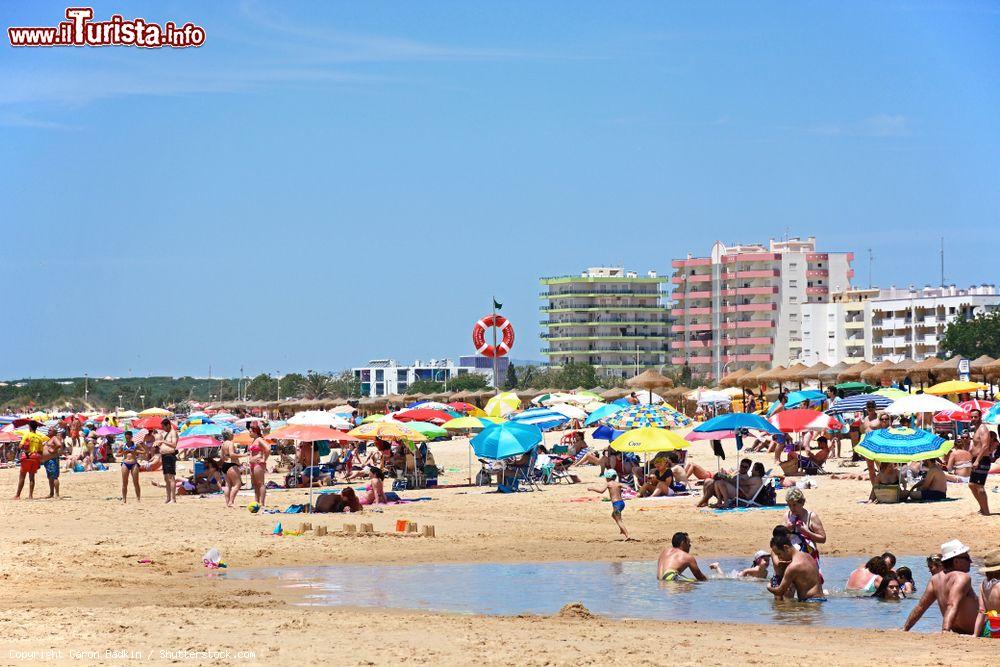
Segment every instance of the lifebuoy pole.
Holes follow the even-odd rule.
[[[495,389],[495,396],[499,394],[500,391],[498,377],[498,360],[497,337],[496,314],[496,301],[495,296],[492,298],[493,304],[492,308],[493,318],[493,326],[491,326],[493,341],[494,354],[492,358],[493,372],[493,377]]]

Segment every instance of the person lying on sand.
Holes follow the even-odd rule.
[[[660,581],[677,582],[706,581],[707,579],[701,571],[696,559],[690,554],[691,542],[687,533],[677,532],[672,536],[671,547],[664,549],[660,554],[657,565],[657,579]],[[689,570],[694,579],[684,576],[685,570]]]

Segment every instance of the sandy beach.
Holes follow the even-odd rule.
[[[286,664],[334,659],[343,664],[383,664],[400,661],[439,664],[509,664],[512,649],[525,664],[661,663],[695,664],[721,649],[737,664],[759,664],[783,658],[802,659],[805,644],[831,664],[867,664],[883,658],[910,664],[984,664],[996,656],[988,642],[938,634],[811,628],[790,633],[789,627],[688,622],[618,621],[596,617],[577,607],[551,616],[493,617],[379,609],[301,607],[275,586],[227,580],[202,567],[203,551],[217,546],[230,568],[351,563],[654,560],[675,530],[689,531],[702,566],[718,555],[744,557],[765,546],[780,513],[763,511],[721,514],[695,508],[696,497],[630,503],[623,517],[638,542],[621,542],[606,506],[584,488],[596,479],[597,468],[581,468],[584,484],[544,486],[542,492],[498,495],[473,486],[403,493],[431,497],[427,502],[367,509],[361,517],[329,514],[304,517],[329,529],[329,536],[275,537],[270,534],[276,520],[297,526],[303,516],[251,514],[244,508],[253,495],[241,495],[241,509],[226,510],[221,496],[180,498],[176,506],[163,505],[163,491],[149,484],[160,473],[142,473],[143,503],[119,503],[119,471],[63,475],[63,500],[3,501],[3,613],[0,622],[0,664],[18,664],[42,657],[74,664],[105,664],[137,657],[152,663],[220,664],[206,651],[218,651],[223,662]],[[997,546],[997,518],[976,516],[974,503],[964,487],[952,486],[948,493],[959,500],[931,505],[867,505],[868,483],[819,478],[819,488],[806,490],[807,506],[819,513],[830,537],[823,554],[867,556],[889,549],[900,555],[927,555],[948,539],[959,538],[979,554]],[[442,484],[462,484],[468,476],[468,447],[464,439],[432,445],[439,465],[449,470]],[[391,533],[398,518],[436,526],[436,538],[401,536]],[[306,490],[270,492],[269,504],[277,508],[307,500]],[[338,535],[344,523],[372,522],[378,536]],[[692,459],[711,469],[717,465],[706,443],[692,447]],[[0,470],[0,483],[12,494],[17,471]],[[48,493],[44,475],[39,475],[36,497]],[[919,627],[935,631],[928,619]]]

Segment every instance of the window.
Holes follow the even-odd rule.
[[[375,372],[375,379],[376,383],[382,382],[384,378],[384,370],[382,369],[376,369]]]
[[[828,338],[832,339],[835,338],[835,332],[832,332],[832,331],[828,333]]]
[[[797,296],[790,296],[790,299],[789,299],[791,303],[797,303]]]
[[[792,280],[789,281],[789,287],[793,288],[797,288],[797,280],[792,279]]]
[[[401,369],[397,371],[397,382],[405,383],[407,380],[407,371]]]

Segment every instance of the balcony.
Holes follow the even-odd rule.
[[[713,276],[709,273],[704,274],[680,275],[672,275],[671,282],[675,284],[682,284],[686,282],[690,283],[703,282],[710,282]]]
[[[780,276],[780,270],[776,269],[752,269],[750,270],[743,270],[726,272],[722,274],[722,278],[726,280],[746,278],[771,278]]]
[[[806,261],[809,262],[828,261],[829,257],[829,253],[807,253],[806,257]]]
[[[711,258],[691,258],[689,259],[680,259],[672,260],[671,267],[675,269],[680,268],[703,266],[711,266]]]
[[[735,361],[742,362],[770,362],[773,358],[771,354],[767,353],[756,353],[752,354],[735,355]]]
[[[636,334],[603,334],[591,333],[578,335],[562,333],[542,333],[539,338],[550,340],[571,340],[575,341],[590,340],[663,340],[669,337],[664,333]]]
[[[826,286],[816,286],[812,287],[806,287],[806,293],[810,295],[825,295],[829,293],[829,288]]]
[[[737,337],[726,337],[721,339],[726,346],[741,346],[764,345],[772,345],[774,341],[772,337],[747,337],[743,338]]]
[[[690,291],[686,292],[680,291],[675,291],[671,297],[677,300],[688,299],[707,299],[711,298],[711,291],[703,290],[699,291]]]
[[[690,357],[685,359],[684,357],[671,357],[671,365],[683,365],[686,363],[691,365],[698,364],[708,364],[712,363],[712,357],[708,356],[700,356],[696,357]]]
[[[820,270],[806,270],[806,278],[825,277],[829,277],[829,271],[825,269]]]
[[[739,287],[735,289],[735,294],[738,296],[765,295],[770,295],[777,294],[780,289],[776,286],[754,286],[750,287]]]
[[[677,333],[687,331],[708,331],[712,329],[712,325],[709,323],[704,323],[702,324],[697,323],[693,324],[684,324],[671,326],[671,331]]]
[[[597,313],[618,312],[650,312],[655,311],[666,312],[666,307],[658,305],[630,306],[617,305],[597,306],[563,306],[555,308],[540,308],[540,313],[577,312],[593,312]],[[603,319],[599,321],[606,322],[617,321],[610,319]]]
[[[671,341],[670,346],[671,349],[708,349],[712,347],[714,343],[712,340],[705,341],[693,339],[689,341]]]
[[[737,312],[754,312],[777,311],[777,304],[771,303],[751,303],[749,304],[740,304],[735,307]]]
[[[772,320],[745,320],[736,322],[735,324],[737,328],[773,328],[776,326],[776,322]]]
[[[694,308],[680,309],[674,309],[671,311],[673,315],[710,315],[713,310],[709,307],[692,307]]]
[[[864,329],[864,322],[859,320],[857,321],[848,321],[844,323],[844,328],[848,330],[860,329]]]
[[[721,260],[723,264],[730,264],[738,262],[767,262],[780,260],[781,255],[777,253],[762,252],[764,253],[745,253],[733,255],[724,255]]]
[[[566,298],[584,298],[617,297],[624,296],[644,298],[657,298],[666,296],[668,292],[660,291],[648,291],[638,290],[620,289],[618,290],[586,291],[569,291],[557,292],[545,291],[539,292],[538,296],[545,299]]]

